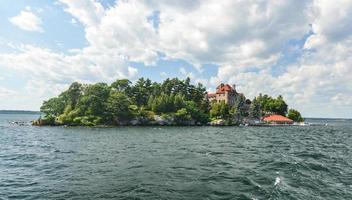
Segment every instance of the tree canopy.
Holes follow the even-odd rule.
[[[44,118],[53,121],[58,124],[75,125],[116,125],[127,122],[134,118],[150,118],[154,115],[172,114],[176,122],[180,123],[191,120],[197,123],[203,124],[208,122],[209,108],[208,103],[204,97],[206,93],[205,87],[200,84],[194,85],[190,83],[190,79],[182,80],[177,78],[167,79],[161,83],[153,82],[149,79],[140,78],[133,85],[131,81],[124,79],[117,80],[110,85],[104,83],[88,84],[72,83],[68,89],[59,95],[44,102],[40,110],[45,114]]]
[[[289,118],[294,121],[297,122],[302,122],[304,121],[303,117],[302,117],[300,112],[294,109],[289,109],[288,112],[288,118]]]
[[[259,96],[255,99],[259,104],[260,109],[261,111],[261,115],[270,114],[277,114],[281,115],[286,116],[287,112],[288,106],[281,95],[280,95],[276,98],[274,98],[266,94],[265,95],[259,94]]]
[[[156,116],[171,120],[173,124],[206,124],[212,120],[223,119],[227,120],[229,124],[240,123],[247,118],[259,119],[264,115],[273,113],[277,114],[286,115],[288,107],[282,96],[276,98],[266,95],[260,94],[251,101],[242,94],[238,93],[234,96],[234,103],[230,105],[223,101],[210,103],[205,97],[207,93],[205,87],[201,84],[192,84],[190,79],[181,80],[177,78],[167,79],[161,83],[151,81],[150,79],[140,78],[134,83],[126,79],[119,79],[109,85],[105,83],[83,84],[76,82],[72,83],[67,89],[57,96],[43,102],[40,112],[44,113],[43,119],[50,124],[67,125],[112,125],[129,124],[131,121],[136,120],[143,124],[147,124],[154,120]],[[288,115],[292,119],[296,121],[302,121],[303,119],[298,111],[290,109]]]

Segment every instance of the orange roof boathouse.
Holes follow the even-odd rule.
[[[293,124],[293,120],[290,119],[281,115],[268,115],[270,116],[266,116],[262,118],[263,121],[267,123],[276,124]]]

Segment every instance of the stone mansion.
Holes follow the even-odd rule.
[[[209,93],[207,94],[207,98],[209,101],[210,102],[219,102],[223,101],[227,104],[231,106],[233,106],[235,102],[236,98],[236,97],[240,94],[236,92],[235,85],[224,84],[222,83],[216,88],[216,92],[214,93]]]

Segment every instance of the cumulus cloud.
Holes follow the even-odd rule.
[[[42,23],[42,21],[37,15],[30,11],[30,8],[26,8],[28,9],[21,11],[19,15],[9,18],[9,21],[13,24],[21,29],[26,31],[37,32],[43,32],[43,28],[41,27]]]
[[[162,51],[167,53],[170,57],[186,59],[192,63],[200,63],[233,64],[239,66],[252,66],[250,65],[264,66],[275,62],[279,58],[283,43],[296,38],[300,38],[309,31],[309,27],[307,23],[308,16],[306,13],[309,4],[305,1],[237,1],[227,0],[221,1],[207,0],[202,2],[195,9],[182,11],[165,8],[165,11],[160,13],[160,27],[159,29]]]
[[[86,26],[92,26],[97,25],[100,21],[104,14],[104,9],[102,5],[98,2],[94,0],[74,0],[76,1],[68,0],[59,0],[59,2],[69,5],[65,10],[68,12]]]
[[[307,10],[310,5],[308,1],[296,1],[292,0],[286,1],[241,1],[225,0],[220,2],[215,0],[193,1],[182,1],[175,3],[168,1],[139,1],[133,0],[117,1],[115,5],[105,10],[97,1],[85,1],[81,0],[75,1],[59,0],[68,7],[64,9],[84,24],[87,39],[90,44],[102,49],[109,49],[113,48],[133,61],[142,62],[148,65],[153,65],[158,58],[158,52],[162,52],[170,59],[183,59],[198,67],[205,63],[224,64],[232,63],[239,66],[256,65],[262,66],[274,63],[279,58],[283,43],[293,39],[298,39],[304,36],[309,30]]]
[[[1,65],[24,71],[30,72],[30,74],[36,77],[53,81],[62,82],[71,82],[75,80],[97,81],[104,80],[111,81],[118,77],[124,77],[126,78],[134,76],[137,72],[135,68],[128,66],[124,59],[112,52],[104,52],[104,55],[100,55],[100,52],[96,52],[94,49],[86,48],[73,55],[68,55],[52,52],[51,50],[29,45],[23,45],[16,50],[20,50],[20,53],[0,54],[0,61]]]
[[[312,3],[309,21],[306,23],[311,23],[312,33],[307,39],[302,50],[303,54],[301,58],[296,62],[284,67],[285,71],[278,75],[272,75],[273,68],[269,66],[256,72],[248,72],[244,69],[236,67],[236,65],[223,65],[219,67],[217,76],[212,78],[212,83],[216,84],[220,81],[228,81],[238,83],[241,89],[245,91],[251,98],[261,92],[267,93],[275,95],[282,94],[292,106],[303,110],[304,114],[309,115],[321,116],[325,112],[330,112],[330,116],[335,116],[338,110],[352,111],[347,105],[352,105],[351,97],[352,91],[351,77],[352,71],[352,61],[351,57],[352,53],[352,32],[347,30],[352,26],[352,5],[351,1],[339,1],[339,3],[323,0],[317,0]],[[311,112],[315,109],[314,113]]]
[[[75,81],[79,81],[85,83],[105,81],[103,82],[110,82],[118,78],[130,78],[135,76],[138,72],[136,68],[129,66],[127,62],[117,54],[112,51],[104,52],[104,55],[94,49],[88,47],[72,55],[67,55],[60,53],[56,53],[48,49],[46,49],[29,45],[22,45],[16,49],[19,52],[4,54],[0,54],[0,66],[16,70],[20,73],[26,74],[30,79],[26,87],[28,92],[29,90],[36,91],[36,94],[41,95],[56,94],[69,84]]]
[[[119,77],[134,77],[138,70],[130,66],[129,61],[153,65],[161,58],[165,60],[175,59],[187,61],[197,68],[200,73],[191,74],[182,68],[176,70],[185,76],[190,75],[199,81],[213,88],[220,82],[230,82],[238,85],[239,90],[251,98],[261,92],[274,95],[283,94],[290,104],[307,112],[313,104],[325,106],[339,103],[343,99],[347,100],[346,105],[350,105],[352,89],[350,78],[352,62],[352,31],[352,2],[348,0],[341,0],[334,2],[327,0],[313,0],[305,1],[287,0],[249,1],[235,0],[183,0],[177,1],[155,0],[129,0],[117,1],[105,9],[97,0],[59,0],[65,11],[83,26],[88,46],[84,48],[71,50],[70,54],[56,53],[48,49],[25,45],[21,49],[19,53],[5,54],[0,55],[0,64],[29,72],[37,81],[32,81],[31,86],[41,85],[40,81],[59,83],[68,83],[75,80],[88,81],[110,80]],[[301,46],[294,48],[302,54],[296,60],[292,61],[279,73],[273,73],[284,53],[292,41],[303,41]],[[202,64],[212,64],[219,67],[216,75],[209,80],[197,76],[202,72]]]

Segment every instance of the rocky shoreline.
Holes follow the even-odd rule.
[[[127,121],[121,121],[116,124],[112,125],[108,124],[97,125],[93,125],[71,124],[65,124],[57,123],[56,121],[52,122],[48,121],[44,119],[40,118],[31,122],[33,126],[77,126],[98,127],[109,127],[130,126],[238,126],[242,124],[240,123],[236,122],[230,122],[226,120],[221,119],[217,119],[207,123],[207,124],[196,123],[194,120],[185,121],[180,123],[171,117],[165,118],[159,115],[154,115],[153,119],[137,118]]]

